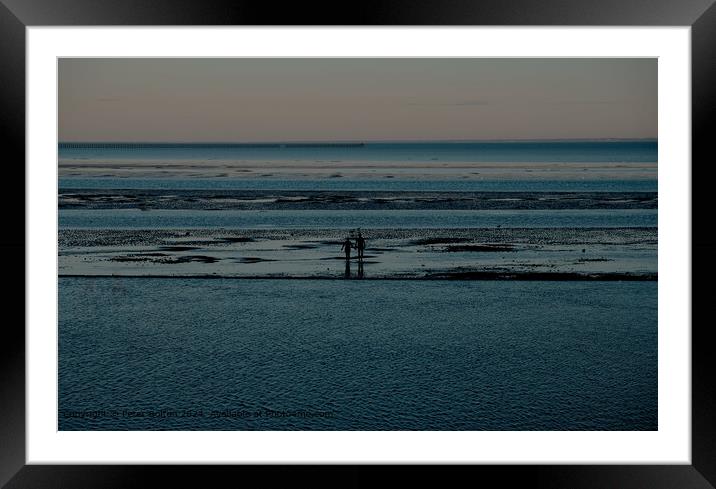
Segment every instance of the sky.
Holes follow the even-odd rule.
[[[58,61],[59,141],[129,141],[206,142],[304,141],[443,140],[657,138],[657,60],[621,58],[594,59],[443,58],[185,58],[163,59],[139,58],[63,58]]]

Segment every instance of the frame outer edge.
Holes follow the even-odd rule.
[[[713,134],[709,127],[716,113],[716,4],[713,4],[692,26],[691,34],[692,66],[692,325],[692,464],[712,485],[716,485],[716,398],[716,385],[713,381],[713,343],[709,341],[710,311],[705,309],[714,301],[707,284],[716,272],[713,257],[716,252],[716,241],[710,234],[705,224],[712,216],[713,203],[710,199],[710,188],[709,167],[713,165],[711,157]],[[695,224],[700,221],[703,226],[699,229]]]
[[[16,311],[23,304],[22,314],[4,316],[0,349],[0,455],[0,487],[25,465],[25,327],[24,315],[25,281],[24,275],[25,255],[24,191],[25,185],[24,165],[25,157],[25,26],[4,4],[0,3],[0,59],[2,63],[0,71],[0,133],[3,138],[3,172],[7,172],[3,177],[12,183],[0,194],[6,227],[0,235],[0,254],[10,258],[6,263],[8,268],[2,272],[7,278],[3,300],[4,304],[13,304]],[[19,205],[24,206],[21,214]]]
[[[603,0],[596,2],[585,0],[452,0],[446,2],[435,0],[365,0],[341,11],[335,9],[335,2],[319,1],[284,3],[278,9],[273,3],[256,0],[126,0],[119,2],[112,0],[2,0],[24,24],[53,26],[72,25],[328,25],[336,26],[365,25],[571,25],[579,26],[614,25],[692,25],[714,0]]]
[[[96,25],[109,15],[118,14],[112,24],[125,25],[133,17],[148,14],[139,24],[181,24],[182,15],[167,11],[168,2],[158,1],[164,8],[138,10],[135,14],[122,14],[121,8],[108,6],[88,9],[87,14],[74,16],[86,3],[79,0],[62,1],[70,8],[68,14],[47,8],[48,2],[26,0],[26,8],[17,0],[4,0],[0,5],[0,54],[3,84],[0,88],[0,126],[13,156],[24,160],[25,96],[25,25],[74,25],[83,24]],[[680,3],[690,14],[696,10],[704,13],[691,22],[685,22],[683,13],[665,20],[665,14],[675,10],[658,9],[636,25],[692,25],[692,98],[698,105],[692,103],[692,162],[704,160],[701,166],[693,165],[693,174],[704,172],[709,139],[708,122],[716,111],[716,67],[714,55],[716,44],[716,8],[712,1],[692,1]],[[0,487],[25,465],[24,331],[6,326],[3,353],[0,357],[0,400],[0,430],[3,442],[0,451]],[[692,457],[693,467],[703,478],[703,483],[716,481],[716,420],[713,415],[716,410],[716,388],[709,373],[712,364],[710,343],[704,340],[707,335],[705,330],[693,329],[692,364],[693,372]],[[693,280],[709,277],[716,267],[708,262],[716,250],[716,241],[710,240],[692,225],[694,260],[698,259],[699,268],[694,270]],[[710,207],[706,198],[705,178],[697,179],[692,177],[693,224],[698,216],[703,218]],[[19,232],[1,237],[2,251],[16,255],[22,251],[24,257],[24,213],[21,222],[11,222]],[[471,11],[464,21],[449,21],[461,8],[453,7],[444,15],[435,15],[440,24],[467,24],[475,21],[475,10]],[[571,10],[561,15],[547,5],[547,10],[556,21],[544,24],[570,24],[569,19],[579,20],[580,16]],[[504,6],[502,12],[495,15],[486,12],[484,25],[490,25],[506,15]],[[693,303],[705,304],[709,296],[693,287]],[[24,285],[10,290],[9,304],[24,293]],[[528,25],[539,18],[528,13],[518,25]],[[581,24],[611,24],[603,16],[594,21]],[[22,178],[24,189],[24,172],[17,170],[11,177]],[[255,21],[254,15],[241,16],[241,20]],[[21,22],[5,4],[13,5],[13,11],[20,15]],[[604,8],[608,15],[620,8]],[[371,16],[364,25],[377,24]],[[25,467],[20,473],[33,472],[32,467]],[[179,0],[177,5],[187,5],[193,3]],[[425,2],[420,2],[420,11],[425,12]],[[224,23],[238,19],[232,14]],[[144,471],[127,468],[138,475]],[[593,483],[602,478],[594,473]],[[196,20],[185,25],[199,25]],[[19,398],[13,398],[18,392],[22,394]],[[703,488],[710,484],[697,484]]]

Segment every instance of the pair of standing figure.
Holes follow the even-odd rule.
[[[350,237],[351,236],[346,237],[342,245],[341,251],[344,251],[346,260],[350,260],[351,248],[355,248],[357,251],[357,255],[359,260],[363,259],[365,247],[365,240],[359,231],[355,241],[354,245]]]

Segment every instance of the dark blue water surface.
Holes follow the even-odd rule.
[[[272,190],[313,191],[317,190],[334,191],[422,191],[459,192],[463,191],[488,192],[647,192],[657,192],[657,178],[650,179],[568,180],[521,180],[517,179],[487,180],[421,180],[399,179],[365,180],[331,179],[296,179],[290,180],[278,179],[192,178],[140,178],[96,177],[90,178],[67,177],[58,179],[60,190],[83,189],[155,189],[178,190]]]
[[[357,227],[381,229],[448,228],[488,228],[503,227],[508,228],[615,227],[653,227],[657,225],[658,217],[656,209],[600,209],[520,210],[311,210],[170,210],[163,209],[144,211],[137,209],[60,209],[59,214],[59,228],[158,229],[185,228],[232,228],[239,229],[306,228],[352,229]]]
[[[59,278],[59,430],[657,430],[657,284],[653,282],[548,282],[292,281],[120,278]]]
[[[466,142],[368,143],[360,145],[275,143],[269,144],[60,144],[58,151],[60,159],[157,159],[162,160],[199,159],[265,160],[308,161],[384,161],[413,162],[446,161],[503,162],[657,162],[659,144],[653,140],[638,141],[604,141]]]

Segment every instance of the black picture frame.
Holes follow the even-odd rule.
[[[342,486],[371,485],[385,480],[385,467],[347,466],[337,471],[311,466],[211,466],[25,465],[25,332],[24,327],[25,269],[17,257],[25,255],[25,215],[13,211],[25,199],[24,184],[25,132],[25,30],[27,26],[136,25],[455,25],[691,26],[692,84],[692,262],[700,265],[692,270],[692,465],[565,465],[438,467],[410,467],[411,472],[427,482],[431,476],[444,483],[452,475],[468,475],[472,478],[499,478],[500,485],[509,486],[518,483],[536,487],[703,488],[716,487],[716,384],[711,378],[712,348],[708,340],[711,321],[696,320],[705,306],[708,288],[696,286],[713,272],[714,264],[707,256],[716,252],[716,242],[695,224],[710,211],[703,187],[707,184],[708,121],[716,111],[716,7],[711,0],[543,0],[366,1],[352,5],[314,2],[282,3],[214,0],[0,0],[0,123],[2,128],[6,181],[18,193],[2,192],[6,231],[0,241],[6,260],[6,311],[3,321],[0,362],[0,485],[10,488],[31,487],[131,487],[168,485],[174,482],[203,486],[206,480],[233,480],[232,486],[255,476],[266,484],[278,477],[299,484]],[[10,319],[10,306],[19,311],[19,318]]]

